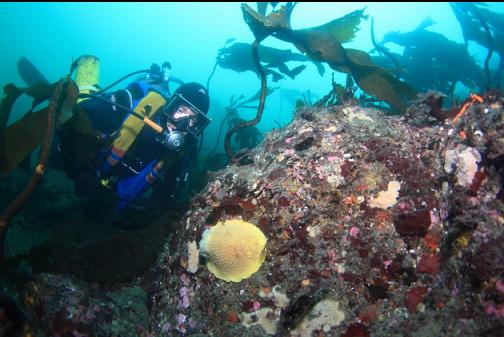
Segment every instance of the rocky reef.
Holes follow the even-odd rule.
[[[349,105],[321,109],[305,107],[299,109],[293,122],[285,128],[273,130],[252,154],[253,163],[245,165],[233,164],[221,171],[194,200],[179,225],[178,231],[163,248],[150,290],[151,334],[157,336],[462,336],[498,336],[504,327],[503,224],[502,164],[504,157],[504,120],[501,99],[488,95],[483,103],[471,103],[454,124],[452,118],[433,124],[410,123],[408,117],[390,117],[375,109]],[[203,231],[221,221],[237,218],[255,224],[267,237],[265,261],[256,273],[240,282],[227,282],[212,276],[202,258],[195,258]]]
[[[503,99],[489,95],[465,105],[461,114],[431,118],[428,105],[414,105],[405,116],[390,116],[372,107],[361,107],[352,102],[326,108],[299,107],[292,123],[285,128],[272,130],[246,161],[237,162],[216,173],[205,189],[194,198],[172,237],[167,229],[174,226],[168,212],[148,216],[149,225],[125,234],[119,251],[109,239],[51,261],[50,267],[34,262],[31,281],[26,283],[18,301],[24,302],[23,321],[28,330],[58,336],[336,336],[499,336],[504,328],[504,209],[502,188],[504,149]],[[246,243],[232,242],[235,237],[244,240],[242,235],[218,231],[217,251],[227,266],[234,266],[245,258],[254,256],[259,266],[231,282],[218,278],[207,267],[209,255],[201,244],[204,232],[218,223],[236,219],[256,226],[265,237],[265,248],[251,255]],[[147,271],[155,256],[143,246],[163,248],[152,269]],[[0,331],[8,331],[11,318],[5,311],[0,320]],[[103,247],[126,258],[108,258]],[[89,261],[78,257],[86,250]],[[40,250],[32,250],[31,256],[40,255]]]

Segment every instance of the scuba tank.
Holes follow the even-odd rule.
[[[75,81],[79,88],[79,98],[76,103],[80,103],[85,100],[92,98],[107,102],[112,105],[114,109],[119,108],[141,120],[152,128],[158,133],[162,133],[162,128],[144,115],[134,111],[128,107],[117,103],[100,95],[105,93],[120,82],[131,76],[138,74],[144,74],[134,82],[145,82],[148,86],[156,91],[166,100],[172,95],[169,89],[169,82],[174,82],[181,85],[185,82],[171,75],[171,64],[165,60],[161,67],[154,62],[149,69],[135,71],[126,75],[104,88],[99,88],[100,70],[100,61],[96,56],[90,55],[83,55],[72,63],[72,72],[75,71]]]
[[[90,55],[83,55],[77,59],[74,63],[73,67],[75,67],[75,81],[79,88],[79,94],[90,94],[99,90],[100,68],[100,60],[96,56]],[[87,98],[79,98],[78,103]]]
[[[126,75],[104,88],[101,88],[99,84],[100,78],[100,61],[96,56],[90,55],[82,55],[72,63],[71,73],[75,72],[75,81],[79,87],[79,94],[82,94],[78,101],[79,102],[90,97],[90,95],[96,95],[104,93],[124,80],[134,75],[143,74],[135,79],[135,81],[143,81],[152,85],[156,85],[160,87],[170,96],[169,83],[174,82],[181,86],[185,82],[171,75],[171,66],[170,62],[166,61],[162,64],[162,67],[155,63],[151,65],[150,69],[140,70],[132,72]]]

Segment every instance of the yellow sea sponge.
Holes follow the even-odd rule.
[[[199,244],[200,248],[200,253],[207,258],[207,266],[210,272],[216,277],[226,281],[239,282],[244,279],[249,277],[259,269],[265,258],[265,245],[267,240],[261,230],[253,224],[237,219],[233,219],[223,222],[219,222],[214,226],[203,233],[202,238]]]

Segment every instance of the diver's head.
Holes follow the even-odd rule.
[[[200,84],[192,82],[181,85],[174,93],[169,101],[164,105],[162,117],[163,126],[170,132],[174,130],[190,133],[196,137],[200,135],[211,120],[207,115],[209,108],[209,97],[205,88]]]
[[[208,94],[206,88],[200,84],[193,82],[189,82],[191,83],[186,83],[177,88],[177,90],[173,93],[180,95],[184,100],[188,102],[206,116],[208,112],[210,103]]]
[[[177,132],[177,139],[183,143],[186,134],[190,134],[197,138],[204,130],[211,120],[207,115],[209,108],[209,97],[205,88],[201,85],[197,83],[192,82],[181,85],[174,93],[168,102],[162,108],[161,122],[163,127],[167,132],[167,138],[171,134],[173,138]]]

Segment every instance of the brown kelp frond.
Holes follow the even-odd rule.
[[[348,58],[341,44],[333,36],[326,32],[307,29],[300,30],[287,30],[275,33],[275,37],[276,37],[284,41],[293,43],[300,51],[310,58],[317,61],[326,62],[331,65],[338,65],[345,66],[348,62]]]
[[[34,112],[25,114],[22,118],[3,130],[0,136],[0,178],[6,177],[23,159],[37,148],[42,143],[47,130],[47,119],[48,107]],[[56,116],[58,124],[68,119],[72,114],[78,94],[78,86],[71,80],[59,96],[58,100],[59,104]],[[21,93],[25,93],[33,97],[33,101],[40,101],[46,96],[49,88],[53,88],[53,93],[56,85],[37,85],[29,88],[16,90],[11,91],[19,97]],[[8,112],[10,115],[10,110],[15,101],[14,96],[7,96],[2,102],[2,111],[4,107],[4,102],[11,103]]]
[[[372,59],[368,53],[361,50],[349,48],[345,48],[345,51],[348,57],[351,61],[360,65],[374,65]]]
[[[51,146],[59,112],[64,105],[70,105],[74,106],[76,103],[76,99],[70,102],[65,99],[69,97],[66,94],[69,87],[68,83],[70,82],[69,78],[59,81],[52,95],[48,106],[44,115],[45,119],[45,133],[43,137],[41,150],[38,163],[29,182],[20,194],[15,198],[10,203],[3,211],[0,215],[0,261],[3,261],[5,257],[5,240],[10,221],[15,214],[19,211],[39,184],[45,171],[49,157]],[[31,113],[24,117],[32,116]],[[9,148],[8,142],[5,148]],[[11,144],[13,148],[17,144]]]
[[[345,48],[345,51],[349,59],[353,62],[360,65],[374,65],[372,60],[368,53],[365,52],[360,50],[348,48]],[[348,74],[352,73],[351,72],[350,68],[343,66],[334,66],[333,68],[334,70]]]
[[[55,89],[56,83],[50,84],[40,82],[32,86],[25,88],[19,88],[10,82],[4,86],[4,92],[5,96],[0,103],[0,134],[5,127],[6,129],[13,105],[22,94],[25,94],[33,98],[32,107],[28,112],[29,113],[37,106],[44,101],[50,98]]]
[[[242,4],[242,10],[244,18],[249,27],[258,41],[261,41],[276,31],[284,29],[290,29],[290,16],[295,4],[288,3],[286,6],[282,6],[279,10],[273,11],[266,16],[260,14],[246,4]]]
[[[74,108],[76,107],[76,103],[79,95],[79,89],[77,85],[74,81],[68,81],[66,84],[64,93],[62,95],[61,101],[61,105],[57,115],[57,124],[63,124],[68,120],[73,117]]]
[[[9,83],[3,87],[5,96],[0,103],[0,135],[7,125],[10,116],[11,110],[13,105],[17,99],[23,92],[13,84]]]
[[[230,158],[235,159],[235,155],[232,150],[230,144],[231,136],[239,130],[246,127],[253,126],[259,123],[261,119],[262,115],[264,111],[265,101],[267,94],[267,81],[266,76],[262,67],[260,63],[259,52],[258,52],[260,41],[256,39],[252,45],[253,47],[253,56],[256,67],[260,76],[261,82],[261,88],[259,100],[259,104],[256,116],[253,120],[241,122],[236,125],[226,133],[224,143],[225,150],[229,157]]]
[[[247,99],[239,103],[235,108],[241,107],[248,103],[250,103],[259,100],[261,95],[262,90],[260,89],[254,95]],[[267,96],[275,92],[280,87],[267,87],[266,96]]]
[[[0,138],[0,178],[4,178],[20,164],[26,156],[31,153],[42,143],[47,127],[47,115],[48,107],[41,110],[27,115],[4,130]]]
[[[340,18],[335,19],[325,24],[318,26],[309,28],[315,30],[319,30],[327,32],[337,39],[342,44],[350,42],[355,38],[356,33],[360,30],[359,26],[362,20],[368,20],[368,15],[364,14],[366,7],[362,8],[364,9],[354,11]]]
[[[367,93],[374,96],[379,99],[384,101],[392,107],[402,113],[406,112],[408,101],[416,97],[416,91],[406,83],[399,80],[382,68],[376,66],[362,65],[355,64],[352,68],[352,74],[356,82],[361,89]]]
[[[384,69],[373,65],[367,53],[356,50],[345,51],[338,37],[338,29],[342,31],[341,38],[345,41],[349,38],[353,37],[362,18],[368,18],[363,13],[364,9],[353,12],[342,18],[334,20],[327,24],[309,29],[291,30],[289,22],[290,15],[294,6],[283,6],[280,10],[271,13],[266,17],[259,14],[244,3],[242,9],[245,20],[259,42],[270,34],[281,40],[292,43],[305,55],[313,60],[328,63],[332,69],[351,74],[360,88],[367,93],[386,102],[391,106],[401,112],[405,112],[408,100],[414,98],[416,94],[413,88],[401,81],[396,79]]]
[[[370,64],[369,56],[364,52],[352,49],[347,53],[338,40],[325,31],[309,29],[301,30],[286,30],[275,33],[275,36],[285,41],[292,43],[302,52],[309,57],[319,61],[327,62],[332,69],[351,74],[360,88],[367,93],[379,99],[384,101],[401,112],[405,112],[408,100],[415,97],[416,93],[408,84],[396,79],[384,69]]]

